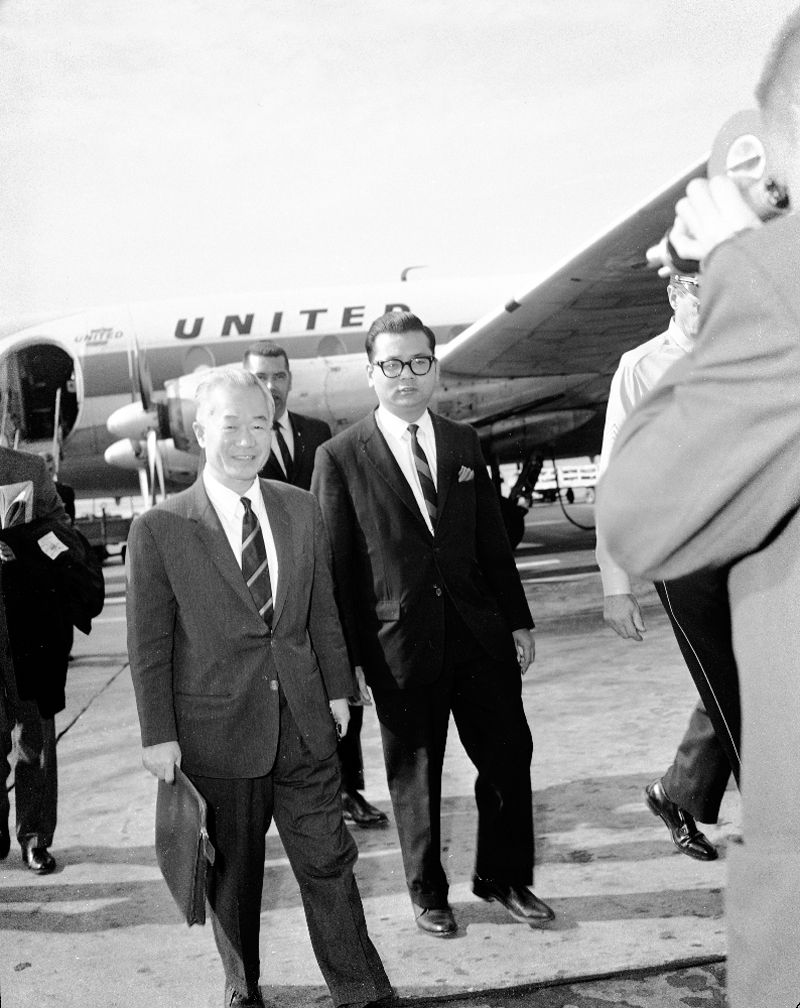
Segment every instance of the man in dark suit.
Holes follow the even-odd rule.
[[[650,397],[637,407],[622,430],[598,499],[610,551],[627,570],[661,579],[681,577],[705,567],[731,568],[728,581],[734,648],[740,676],[742,707],[742,843],[731,850],[727,901],[728,933],[728,995],[733,1008],[797,1004],[800,990],[797,909],[800,902],[800,862],[797,851],[800,810],[800,685],[797,672],[800,649],[800,449],[800,218],[797,213],[762,224],[730,177],[691,182],[670,236],[678,255],[702,261],[703,288],[699,341],[692,356],[672,367]],[[793,208],[800,205],[800,11],[794,11],[779,34],[755,92],[764,122],[767,172],[787,192]]]
[[[416,923],[426,933],[444,937],[456,931],[440,849],[441,772],[450,712],[454,715],[461,739],[478,772],[476,790],[479,818],[474,893],[503,903],[517,919],[533,925],[552,918],[552,911],[529,891],[533,867],[533,830],[530,776],[531,736],[522,705],[520,676],[534,659],[532,620],[503,525],[499,506],[473,429],[428,412],[438,376],[433,332],[411,313],[388,313],[374,322],[367,336],[368,376],[380,403],[378,410],[318,449],[312,487],[319,499],[332,547],[339,602],[352,663],[363,668],[373,694],[381,727],[388,778]]]
[[[266,464],[259,475],[263,478],[285,481],[306,490],[310,490],[316,449],[331,437],[330,426],[322,420],[287,411],[287,400],[293,383],[287,354],[283,347],[272,341],[265,340],[252,344],[244,354],[243,367],[258,377],[271,392],[275,405],[272,448]],[[342,802],[345,819],[366,829],[386,825],[388,818],[385,813],[368,802],[360,792],[364,787],[364,770],[360,736],[363,722],[363,705],[372,703],[363,678],[358,682],[360,703],[351,707],[348,733],[337,743],[342,775]]]
[[[9,775],[13,732],[17,731],[15,778],[16,813],[16,833],[26,866],[38,874],[47,874],[55,869],[56,863],[48,849],[52,844],[57,815],[57,773],[55,725],[52,704],[46,706],[45,717],[31,691],[39,685],[16,681],[4,606],[0,605],[0,859],[5,858],[11,849],[8,821],[10,808],[5,783]],[[69,530],[69,521],[44,462],[36,456],[0,447],[0,485],[5,487],[30,482],[33,491],[29,514],[24,509],[17,512],[16,519],[2,515],[2,526],[46,519],[51,528]],[[41,669],[42,680],[51,673],[61,672],[61,705],[56,704],[56,710],[63,708],[63,681],[66,676],[66,641],[49,657],[63,669]],[[0,569],[6,564],[23,563],[4,544],[0,543]]]
[[[260,341],[247,348],[243,361],[243,368],[258,376],[271,393],[275,404],[275,414],[272,426],[274,432],[272,448],[266,463],[259,475],[263,478],[285,481],[305,490],[310,490],[316,450],[318,446],[332,437],[330,427],[324,421],[287,411],[287,401],[292,385],[292,378],[288,358],[284,349],[272,341]]]
[[[352,869],[358,852],[342,820],[336,752],[337,727],[344,734],[354,685],[334,602],[321,515],[312,495],[286,484],[257,479],[271,444],[272,400],[256,377],[235,367],[215,372],[199,387],[196,433],[207,459],[202,476],[191,488],[144,514],[133,524],[129,538],[128,642],[147,770],[169,782],[178,763],[210,805],[210,838],[217,851],[208,893],[215,938],[225,971],[225,1006],[263,1005],[259,987],[259,930],[266,833],[273,815],[300,888],[313,947],[335,1004],[364,1006],[392,992],[379,958],[369,938]]]

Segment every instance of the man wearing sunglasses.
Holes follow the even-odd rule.
[[[656,589],[670,619],[679,646],[700,696],[673,762],[665,774],[647,786],[644,799],[652,812],[663,820],[678,851],[697,860],[716,860],[718,851],[694,822],[716,823],[732,768],[738,783],[740,767],[740,707],[737,669],[732,647],[726,571],[700,571],[679,580],[656,582]],[[672,365],[693,351],[699,327],[699,287],[697,275],[672,275],[667,292],[674,316],[664,333],[625,353],[611,383],[601,456],[600,473],[606,469],[618,433],[630,412],[653,388]],[[611,557],[606,546],[602,519],[597,521],[597,558],[603,582],[605,622],[622,638],[641,641],[645,626],[628,574]]]
[[[448,880],[441,862],[441,775],[449,718],[452,712],[463,746],[477,769],[478,836],[473,891],[485,900],[498,900],[519,921],[536,926],[553,918],[552,910],[532,893],[533,841],[530,772],[532,742],[521,699],[521,679],[534,657],[532,619],[474,428],[439,416],[428,409],[438,385],[434,333],[411,313],[389,313],[373,322],[366,339],[368,381],[379,399],[377,411],[318,448],[312,485],[320,503],[330,539],[340,612],[352,663],[362,668],[373,693],[381,729],[387,773],[416,923],[427,934],[446,938],[458,929],[448,901]]]

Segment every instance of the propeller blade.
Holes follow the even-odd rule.
[[[156,478],[158,483],[158,495],[162,500],[166,497],[165,486],[165,480],[163,460],[160,453],[157,432],[153,430],[148,433],[147,440],[147,452],[151,491],[151,503],[155,503],[157,498],[156,485]]]
[[[142,350],[135,335],[131,335],[128,351],[129,371],[132,387],[132,394],[134,398],[138,397],[145,411],[149,411],[153,404],[153,383],[152,378],[147,360],[146,351]]]

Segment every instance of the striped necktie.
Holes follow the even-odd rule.
[[[280,423],[277,420],[273,422],[273,428],[282,460],[287,482],[291,482],[293,474],[293,460],[286,441],[283,434]]]
[[[410,424],[408,428],[410,435],[413,455],[427,511],[432,525],[435,524],[437,513],[437,493],[427,458],[417,438],[417,432],[420,427],[416,424]]]
[[[244,508],[244,514],[242,524],[242,573],[259,612],[267,626],[271,628],[273,613],[273,598],[265,545],[258,518],[252,508],[250,499],[242,496],[241,501]]]

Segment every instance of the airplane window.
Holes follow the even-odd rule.
[[[347,352],[346,348],[340,337],[332,334],[328,334],[318,343],[318,356],[325,357],[346,354]]]
[[[210,348],[203,346],[195,346],[188,349],[184,354],[184,374],[188,374],[203,368],[214,367],[216,363],[215,357]]]

